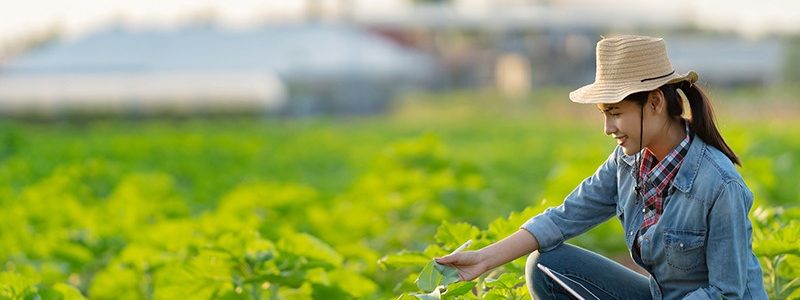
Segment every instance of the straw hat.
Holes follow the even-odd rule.
[[[697,82],[698,74],[692,71],[682,75],[677,74],[667,56],[666,45],[662,38],[643,36],[624,35],[608,38],[603,38],[597,43],[596,52],[596,77],[594,83],[584,86],[570,93],[569,97],[573,102],[594,104],[603,103],[614,103],[622,101],[626,96],[638,92],[653,90],[665,84],[687,80],[691,83]]]

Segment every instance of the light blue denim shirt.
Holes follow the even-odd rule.
[[[748,213],[753,203],[753,195],[732,163],[721,151],[707,144],[695,135],[687,155],[672,184],[669,196],[665,199],[664,210],[659,222],[643,232],[640,246],[642,265],[650,274],[650,290],[654,299],[767,299],[763,284],[761,268],[752,250],[752,226],[748,218]],[[522,227],[535,236],[543,252],[553,249],[568,239],[584,232],[615,215],[622,222],[629,251],[643,218],[643,206],[634,193],[635,180],[633,168],[636,162],[635,156],[626,156],[618,146],[592,176],[586,179],[568,195],[562,205],[549,209],[527,221]]]

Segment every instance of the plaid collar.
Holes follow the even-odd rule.
[[[669,188],[687,153],[692,140],[692,135],[689,128],[688,122],[684,121],[684,125],[686,136],[672,151],[668,153],[662,161],[657,161],[655,155],[647,149],[642,150],[642,164],[640,165],[641,183],[643,184],[642,197],[644,200],[644,218],[641,228],[646,228],[656,223],[663,212],[663,199],[666,198],[669,192]]]

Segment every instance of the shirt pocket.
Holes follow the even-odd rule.
[[[705,230],[691,230],[665,229],[665,240],[667,263],[673,268],[684,271],[690,271],[700,265],[705,263]]]

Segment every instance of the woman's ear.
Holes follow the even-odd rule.
[[[665,98],[663,92],[659,89],[655,89],[648,94],[648,106],[657,114],[662,112],[666,107],[666,103]]]

